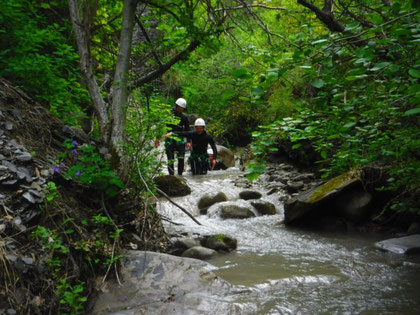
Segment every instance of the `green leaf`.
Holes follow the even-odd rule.
[[[248,78],[252,76],[248,73],[247,69],[243,68],[237,68],[239,69],[235,69],[231,74],[233,77],[245,79],[246,78]]]
[[[405,94],[409,94],[407,95],[418,93],[420,90],[420,84],[415,84],[411,86],[407,89],[407,93]]]
[[[321,153],[320,154],[323,159],[326,159],[327,157],[327,152],[325,151],[321,151]]]
[[[312,86],[316,88],[320,88],[324,86],[325,85],[325,81],[321,80],[323,79],[316,78],[314,79],[310,82]]]
[[[252,89],[252,93],[255,97],[259,97],[264,93],[264,89],[262,88],[263,87],[257,86]]]
[[[412,68],[408,71],[411,76],[415,78],[420,78],[420,70]]]
[[[416,107],[418,108],[414,108],[409,110],[405,112],[403,116],[411,116],[415,115],[420,114],[420,107]]]
[[[346,128],[350,128],[356,125],[356,122],[350,122],[346,124],[342,127]]]

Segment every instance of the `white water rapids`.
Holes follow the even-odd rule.
[[[225,171],[217,171],[201,176],[192,176],[187,173],[184,177],[193,191],[189,196],[172,198],[197,217],[202,226],[196,224],[176,207],[163,199],[159,204],[159,212],[182,226],[166,223],[165,227],[168,233],[183,233],[192,236],[196,234],[204,235],[222,233],[238,239],[238,249],[230,254],[220,255],[209,262],[219,268],[215,271],[217,275],[242,289],[232,295],[231,299],[239,313],[248,314],[420,314],[420,261],[418,257],[404,257],[378,251],[373,247],[373,243],[382,239],[380,235],[374,234],[313,232],[285,227],[281,222],[283,217],[283,204],[279,202],[277,193],[270,196],[256,184],[252,189],[260,191],[263,195],[262,199],[276,204],[278,214],[274,216],[262,216],[243,220],[233,219],[224,220],[199,214],[197,203],[200,197],[207,192],[222,191],[232,200],[238,199],[238,193],[243,189],[234,186],[232,181],[240,175],[240,171],[234,167]]]

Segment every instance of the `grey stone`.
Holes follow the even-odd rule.
[[[31,203],[35,204],[36,202],[35,198],[33,196],[30,192],[26,192],[21,196]]]
[[[0,160],[3,160],[7,158],[2,154],[0,154]]]
[[[2,174],[4,175],[0,176],[0,181],[4,181],[12,176],[11,175],[10,173],[5,173],[7,174]]]
[[[414,234],[416,235],[404,236],[406,237],[395,238],[389,239],[375,243],[375,247],[383,250],[388,251],[399,254],[409,254],[416,253],[420,252],[420,234]]]
[[[169,196],[185,196],[191,193],[191,189],[183,178],[171,175],[166,175],[162,176],[159,176],[154,179],[157,187]]]
[[[4,199],[6,196],[7,195],[1,194],[0,195],[0,199]]]
[[[244,219],[248,218],[255,217],[255,215],[253,211],[248,207],[242,206],[243,205],[231,204],[225,204],[220,206],[220,214],[221,218],[226,219],[232,218],[233,219]]]
[[[32,258],[28,257],[23,257],[22,260],[25,264],[32,265],[34,261]]]
[[[4,224],[0,224],[0,233],[3,233],[6,229],[6,225]]]
[[[9,185],[11,186],[16,184],[18,180],[16,179],[10,179],[12,180],[3,181],[2,184],[5,185]]]
[[[259,213],[263,215],[273,215],[277,214],[276,210],[275,205],[270,202],[262,200],[254,200],[250,201],[251,205],[256,208]]]
[[[181,238],[177,238],[173,243],[173,247],[178,248],[185,250],[196,246],[199,245],[197,241],[194,239],[185,237]]]
[[[3,160],[2,163],[2,165],[6,166],[11,172],[15,173],[17,172],[17,168],[16,165],[15,165],[12,163],[6,160]]]
[[[225,147],[220,145],[216,145],[217,149],[217,160],[221,161],[225,166],[230,167],[234,166],[235,162],[235,157],[232,151]]]
[[[258,199],[262,197],[262,194],[260,192],[251,190],[244,190],[239,193],[239,197],[242,199],[247,200],[254,199]]]
[[[7,309],[7,314],[9,315],[13,315],[17,314],[17,311],[13,309]]]
[[[407,235],[409,235],[420,234],[420,222],[413,222],[409,227],[407,231]]]
[[[30,153],[26,152],[22,152],[21,154],[17,155],[16,154],[16,159],[18,159],[20,161],[28,161],[32,159],[32,157]]]
[[[107,288],[99,294],[93,306],[92,314],[122,315],[135,314],[235,314],[237,310],[237,305],[231,298],[231,293],[235,290],[234,286],[221,279],[210,271],[216,268],[203,261],[151,252],[127,251],[122,259],[119,274],[121,281],[121,286],[115,281],[107,283]]]
[[[210,193],[204,194],[199,200],[197,204],[201,214],[205,214],[208,208],[214,204],[228,200],[226,195],[222,192],[212,192]]]
[[[223,234],[217,234],[219,235],[214,235],[207,237],[206,237],[200,242],[202,246],[218,251],[222,251],[229,252],[237,248],[237,240],[233,238]]]
[[[194,247],[187,249],[182,255],[183,257],[187,257],[192,258],[204,260],[212,258],[216,256],[218,252],[212,249],[199,246],[194,246]]]
[[[30,172],[27,168],[22,167],[18,167],[17,170],[17,174],[20,179],[26,178],[24,179],[29,183],[33,181]],[[22,178],[20,177],[23,176]]]

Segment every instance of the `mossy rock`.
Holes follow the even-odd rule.
[[[339,197],[342,192],[354,187],[358,184],[361,184],[360,169],[356,169],[332,179],[323,184],[300,194],[286,202],[284,208],[284,222],[288,224],[296,221],[300,221],[306,217],[311,216],[321,216],[323,211],[328,208],[334,206],[334,204],[330,202]]]
[[[154,179],[157,187],[169,196],[173,197],[178,196],[185,196],[190,194],[191,193],[191,189],[183,178],[171,175],[165,175],[163,176],[159,176]]]
[[[201,245],[207,248],[213,249],[217,251],[222,251],[229,252],[237,248],[237,240],[233,238],[223,234],[215,234],[217,235],[212,235],[204,238],[200,241]]]
[[[262,200],[251,200],[250,202],[253,207],[262,215],[273,215],[277,214],[276,210],[275,205],[270,202]]]

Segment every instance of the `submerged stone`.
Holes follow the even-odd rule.
[[[254,212],[249,208],[251,207],[246,207],[241,205],[233,204],[225,204],[220,206],[220,214],[221,218],[226,219],[244,219],[248,218],[255,217],[255,216]]]
[[[217,255],[217,251],[213,250],[214,249],[207,248],[200,246],[195,246],[186,250],[182,255],[184,257],[194,258],[204,260],[212,258]]]

